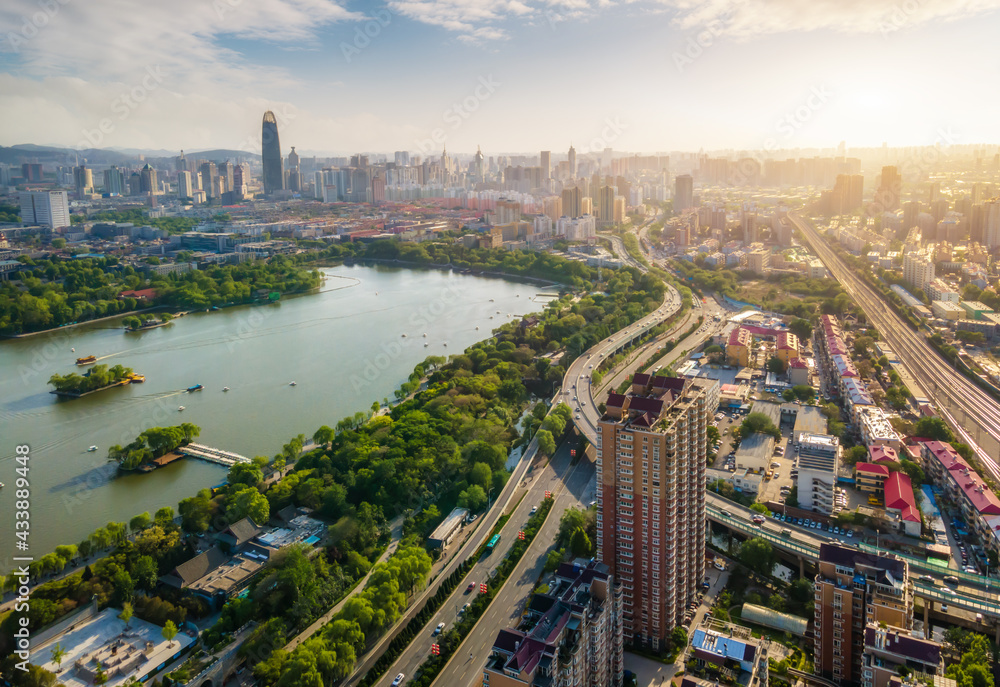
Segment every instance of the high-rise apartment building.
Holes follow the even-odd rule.
[[[989,251],[1000,247],[1000,199],[995,198],[982,204],[981,216],[982,232],[983,239],[982,243]]]
[[[177,173],[178,178],[177,193],[178,198],[192,198],[193,196],[192,178],[190,172],[185,170]]]
[[[611,186],[604,186],[599,189],[597,197],[597,217],[598,221],[602,227],[615,224],[614,212],[617,195],[617,191],[615,187]]]
[[[583,214],[581,201],[582,197],[581,191],[578,187],[564,188],[562,194],[562,206],[563,214],[571,218],[579,217]]]
[[[693,179],[691,175],[678,175],[675,179],[674,204],[673,204],[675,213],[678,213],[685,209],[693,207],[694,203],[693,196]]]
[[[577,174],[577,159],[576,152],[575,148],[571,145],[568,152],[568,158],[569,170],[570,178],[575,178]]]
[[[70,226],[71,222],[68,203],[68,197],[66,191],[29,191],[20,193],[21,221],[26,226],[40,225],[52,229]]]
[[[543,181],[551,179],[551,151],[541,151],[540,158],[540,165],[542,172],[542,177]]]
[[[563,563],[555,573],[556,584],[547,592],[533,595],[517,629],[502,629],[498,634],[483,670],[482,687],[533,687],[539,685],[558,685],[562,687],[620,687],[623,680],[622,594],[607,566],[600,563],[592,562],[585,567],[575,563]]]
[[[216,165],[210,162],[203,162],[200,168],[200,175],[201,187],[205,192],[208,199],[215,198],[216,186],[217,169]]]
[[[226,192],[233,191],[234,187],[234,165],[228,161],[217,163],[218,176],[222,178],[224,187],[222,191]]]
[[[862,685],[866,628],[871,624],[889,626],[906,630],[912,629],[913,585],[909,579],[907,562],[894,556],[881,556],[834,544],[821,544],[817,574],[815,578],[814,617],[814,672],[841,685]]]
[[[706,528],[705,503],[705,477],[707,446],[707,427],[714,409],[709,407],[712,388],[719,381],[635,374],[629,394],[611,393],[598,426],[597,459],[597,559],[607,564],[623,590],[624,631],[627,642],[659,649],[673,628],[682,623],[685,609],[704,576]]]
[[[905,254],[903,258],[903,274],[904,280],[916,289],[926,290],[929,285],[935,278],[935,268],[934,263],[930,256],[922,252],[911,252]]]
[[[880,205],[883,210],[893,211],[899,208],[900,204],[902,182],[900,174],[895,166],[884,166],[882,169],[880,183],[875,195],[875,202]]]
[[[266,111],[263,117],[262,124],[262,158],[264,195],[268,195],[284,189],[284,176],[282,168],[282,160],[279,137],[276,119],[272,111]]]

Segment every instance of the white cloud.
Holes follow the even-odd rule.
[[[351,12],[331,0],[155,0],[138,4],[132,0],[54,0],[49,4],[32,0],[5,0],[0,6],[0,51],[17,54],[22,73],[37,77],[89,75],[102,79],[130,81],[141,76],[146,66],[155,65],[170,75],[171,79],[191,85],[227,85],[231,87],[281,81],[282,71],[250,65],[242,54],[219,45],[220,39],[229,38],[270,42],[301,47],[315,41],[317,29],[332,22],[363,19],[363,15]],[[45,4],[51,8],[48,13],[41,10]]]
[[[698,29],[711,25],[717,34],[749,39],[758,35],[800,31],[830,30],[847,33],[889,33],[933,21],[961,19],[1000,8],[1000,0],[700,0],[659,0],[662,6],[676,10],[675,23],[683,29]]]

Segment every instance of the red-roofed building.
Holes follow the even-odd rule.
[[[791,360],[798,358],[799,354],[799,341],[797,336],[791,332],[783,331],[776,332],[775,356],[781,360],[787,367]]]
[[[855,472],[856,486],[861,491],[881,497],[884,492],[884,485],[889,475],[889,469],[884,465],[869,463],[857,463],[855,466]]]
[[[868,447],[869,455],[869,463],[894,463],[899,462],[899,457],[895,449],[889,446],[879,445],[874,445]]]
[[[741,326],[732,330],[726,345],[726,350],[727,360],[730,365],[737,365],[741,367],[746,367],[749,363],[750,353],[753,341],[753,335],[746,327]]]
[[[156,289],[149,288],[151,289],[133,290],[128,290],[121,292],[118,296],[119,299],[130,298],[143,301],[156,299],[157,293]]]
[[[904,532],[910,536],[919,537],[921,533],[921,515],[916,505],[910,477],[904,473],[896,471],[892,473],[885,482],[885,508],[887,512],[894,513],[900,516],[900,525]]]
[[[926,441],[921,444],[921,455],[925,469],[943,488],[949,497],[960,504],[965,519],[980,536],[986,546],[1000,553],[1000,534],[991,523],[1000,515],[1000,500],[972,467],[948,444],[938,441]]]
[[[796,357],[789,360],[787,367],[787,374],[790,382],[793,386],[800,385],[809,385],[809,367],[805,360],[799,357]]]

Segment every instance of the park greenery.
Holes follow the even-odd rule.
[[[51,258],[34,260],[23,255],[20,260],[26,267],[12,275],[10,281],[0,284],[0,334],[15,334],[38,331],[107,316],[122,314],[152,305],[156,305],[188,309],[254,301],[259,292],[297,293],[316,288],[320,283],[320,273],[299,267],[299,256],[276,256],[267,261],[255,261],[234,265],[213,266],[203,270],[194,270],[180,274],[147,275],[113,257],[74,259]],[[123,290],[155,289],[156,294],[151,302],[118,296]]]
[[[132,369],[119,364],[109,368],[107,365],[99,364],[89,369],[84,375],[72,373],[66,375],[54,374],[49,378],[49,384],[53,386],[57,392],[81,394],[101,389],[128,379],[133,373]]]
[[[759,433],[770,435],[776,440],[780,440],[781,436],[780,429],[773,423],[768,415],[760,412],[750,412],[744,419],[739,427],[732,431],[734,441],[748,437],[752,434]]]
[[[329,524],[321,555],[308,556],[296,547],[282,552],[250,586],[251,607],[230,601],[209,637],[220,642],[249,619],[259,622],[245,648],[254,663],[260,663],[258,679],[264,684],[305,684],[319,673],[328,681],[352,669],[358,651],[397,619],[413,593],[425,583],[432,557],[423,550],[423,536],[458,502],[482,507],[482,494],[502,488],[509,475],[504,466],[511,448],[537,435],[541,452],[550,454],[570,424],[570,408],[530,405],[531,394],[544,398],[560,382],[569,363],[588,348],[660,306],[666,286],[657,277],[626,268],[605,271],[600,291],[594,281],[596,269],[545,254],[471,250],[451,245],[377,242],[379,254],[408,260],[421,255],[503,273],[559,279],[579,285],[582,296],[568,294],[549,304],[530,327],[512,322],[495,329],[492,337],[447,358],[430,358],[417,365],[398,404],[379,416],[362,412],[314,432],[315,447],[303,454],[304,436],[293,437],[273,459],[262,457],[232,468],[227,484],[195,494],[179,503],[180,527],[173,524],[173,509],[132,519],[140,534],[129,540],[125,523],[110,523],[70,555],[41,561],[31,570],[37,575],[59,571],[70,560],[111,549],[111,553],[90,565],[87,581],[80,574],[41,585],[41,597],[53,602],[40,605],[36,627],[59,618],[96,591],[100,605],[130,601],[137,617],[167,618],[166,610],[181,608],[169,618],[180,624],[184,612],[200,617],[208,611],[189,597],[154,588],[164,599],[134,594],[137,576],[155,586],[155,579],[193,555],[188,536],[216,532],[247,516],[260,523],[287,506],[307,507]],[[140,463],[184,437],[197,435],[181,427],[147,432],[115,454],[128,465]],[[280,648],[340,598],[369,570],[373,571],[364,590],[352,598],[334,621],[289,655]],[[388,541],[387,515],[405,514],[403,541],[387,562],[374,565]],[[568,530],[567,548],[577,552],[592,551],[594,536],[589,520]],[[141,555],[134,553],[147,531],[174,542]],[[136,561],[144,555],[152,556],[155,567]],[[154,603],[160,612],[147,614],[146,603]],[[281,477],[275,471],[288,466],[292,469]],[[528,409],[522,432],[517,424]],[[564,353],[555,365],[549,355]]]
[[[117,461],[122,470],[132,470],[172,451],[184,444],[190,443],[192,439],[200,434],[200,428],[192,423],[182,423],[181,425],[169,427],[155,427],[145,430],[133,441],[126,446],[114,445],[108,451],[109,460]]]
[[[763,276],[747,270],[721,270],[705,269],[704,259],[699,256],[693,261],[674,259],[672,264],[686,281],[690,281],[702,291],[712,291],[739,301],[747,302],[746,291],[740,282],[759,281],[772,285],[755,304],[765,310],[792,315],[808,324],[809,320],[819,314],[841,315],[857,310],[851,298],[836,280],[827,278],[821,279],[787,274]],[[805,334],[806,339],[811,332],[811,326],[808,330],[801,323],[792,331],[798,336]]]
[[[152,226],[166,231],[171,234],[180,234],[194,229],[202,220],[197,218],[179,217],[163,217],[157,218],[145,216],[142,208],[134,208],[123,210],[110,210],[93,213],[87,216],[80,214],[72,214],[71,219],[72,224],[81,224],[85,222],[112,222],[131,223],[142,226]]]

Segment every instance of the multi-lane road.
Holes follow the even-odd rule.
[[[915,332],[894,312],[887,306],[882,297],[849,269],[844,264],[809,222],[790,212],[789,217],[802,232],[814,251],[837,280],[863,309],[869,320],[892,347],[908,372],[935,402],[939,412],[949,420],[962,436],[962,440],[973,448],[983,466],[996,481],[1000,482],[1000,463],[996,460],[1000,453],[1000,403],[950,366],[919,332]]]

